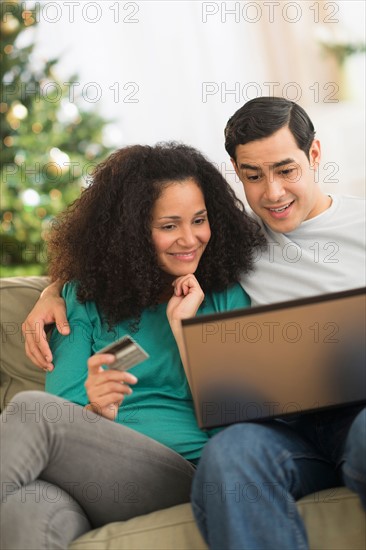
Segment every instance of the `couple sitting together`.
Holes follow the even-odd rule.
[[[181,320],[193,316],[365,286],[365,229],[364,202],[359,198],[324,194],[316,178],[322,152],[311,121],[301,106],[282,98],[264,97],[249,101],[232,116],[225,129],[225,145],[253,213],[249,215],[219,171],[197,150],[181,144],[136,145],[120,149],[97,167],[91,183],[51,229],[48,245],[52,285],[46,289],[23,325],[28,357],[47,371],[45,392],[21,392],[13,398],[20,414],[11,414],[2,425],[2,485],[7,491],[2,497],[3,544],[5,549],[66,549],[73,540],[89,530],[191,500],[197,523],[210,549],[308,549],[307,534],[294,502],[308,493],[344,484],[357,493],[366,508],[366,410],[361,406],[309,414],[294,422],[279,419],[258,423],[244,423],[204,432],[197,425],[189,386],[185,375]],[[115,357],[98,351],[127,333],[148,352],[150,358],[126,372],[109,369]],[[238,482],[263,488],[261,499],[239,501],[203,492],[208,482],[232,488]],[[302,252],[298,262],[287,262],[283,250],[290,242]],[[91,480],[99,484],[99,498],[92,500],[84,489]],[[326,262],[328,242],[337,243],[337,262]],[[50,404],[57,405],[58,417],[54,423],[43,413]],[[39,490],[40,501],[22,498],[24,490]],[[49,348],[43,326],[55,322]],[[41,413],[22,420],[22,411],[38,408]],[[61,496],[53,502],[41,496],[54,489]],[[313,257],[316,241],[320,257]]]

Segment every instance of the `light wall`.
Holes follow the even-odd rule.
[[[242,189],[232,172],[223,144],[223,129],[229,117],[247,100],[258,95],[280,95],[297,100],[309,111],[323,146],[322,178],[326,180],[325,190],[363,195],[365,176],[365,73],[364,54],[353,55],[341,69],[332,56],[325,56],[319,44],[322,39],[340,42],[364,40],[365,3],[351,0],[337,2],[309,1],[227,2],[172,1],[148,0],[132,2],[114,1],[92,2],[42,2],[38,30],[36,55],[44,58],[61,57],[57,75],[65,81],[76,71],[79,75],[77,91],[84,90],[86,106],[100,111],[115,122],[109,128],[106,138],[116,147],[138,142],[151,144],[163,140],[179,140],[197,147],[219,166],[242,198]]]

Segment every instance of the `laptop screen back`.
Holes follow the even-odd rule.
[[[306,299],[193,318],[182,322],[188,361],[187,376],[191,386],[198,423],[201,428],[209,428],[238,422],[262,420],[274,417],[291,415],[335,406],[366,402],[365,347],[365,288]]]

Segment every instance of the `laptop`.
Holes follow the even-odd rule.
[[[365,318],[366,307],[365,288],[344,291],[291,301],[221,313],[200,316],[182,321],[183,334],[187,355],[186,373],[192,392],[199,428],[207,429],[239,422],[266,420],[275,417],[289,418],[304,413],[353,404],[366,403]]]

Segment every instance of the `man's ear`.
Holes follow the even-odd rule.
[[[316,170],[319,166],[321,158],[321,148],[320,141],[318,140],[314,140],[310,148],[309,153],[309,158],[310,166]]]

